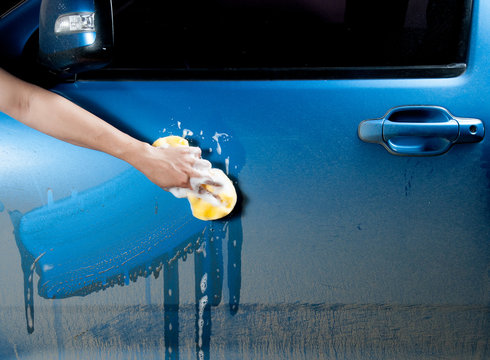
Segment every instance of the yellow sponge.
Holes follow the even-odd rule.
[[[210,178],[213,183],[219,184],[219,186],[212,185],[204,183],[198,183],[195,189],[183,189],[178,188],[179,192],[185,190],[187,198],[190,204],[194,216],[199,219],[204,220],[215,220],[223,217],[229,214],[233,209],[237,201],[237,196],[236,191],[231,181],[220,169],[211,168],[207,170],[206,178]],[[182,137],[176,136],[167,136],[156,140],[152,145],[157,147],[176,146],[189,146],[188,141]],[[171,193],[176,193],[170,189]]]
[[[187,140],[186,139],[179,136],[168,136],[166,137],[160,138],[156,140],[153,144],[153,146],[157,147],[164,146],[164,147],[168,145],[171,146],[189,146],[189,144]]]

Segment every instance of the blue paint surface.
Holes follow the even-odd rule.
[[[69,296],[86,294],[116,284],[129,284],[130,278],[135,278],[143,273],[152,274],[167,255],[195,240],[196,235],[204,230],[206,223],[192,217],[186,200],[175,198],[148,181],[141,173],[131,169],[117,177],[97,187],[32,211],[24,215],[20,221],[18,232],[20,240],[35,259],[39,258],[36,264],[40,279],[38,283],[39,295],[49,298],[64,298]]]
[[[0,36],[0,47],[2,50],[2,56],[8,58],[15,58],[21,55],[25,44],[39,26],[39,13],[41,0],[25,1],[21,6],[15,9],[15,16],[9,16],[1,19],[0,24],[0,31],[4,34],[8,34],[8,36]],[[23,18],[23,21],[15,21],[19,18]]]
[[[124,359],[130,349],[140,357],[197,358],[201,350],[206,358],[361,358],[432,358],[484,358],[487,350],[479,345],[488,343],[489,265],[489,178],[490,148],[488,138],[477,144],[457,144],[443,156],[414,158],[392,156],[380,145],[363,143],[356,135],[360,121],[378,118],[395,106],[428,104],[447,108],[454,116],[479,118],[489,126],[490,106],[486,98],[490,84],[489,2],[476,1],[468,70],[463,76],[451,79],[296,81],[116,81],[85,81],[59,85],[53,89],[136,137],[151,142],[160,136],[188,134],[190,142],[203,148],[203,156],[230,174],[241,194],[240,205],[233,217],[223,222],[207,223],[192,219],[187,201],[174,198],[119,161],[91,151],[71,147],[35,133],[0,115],[0,153],[2,157],[0,196],[6,208],[19,210],[0,215],[1,229],[15,229],[1,244],[3,291],[0,295],[0,316],[6,328],[17,328],[36,301],[36,329],[30,337],[15,334],[15,350],[0,328],[0,355],[12,357],[43,348],[48,359],[55,350],[68,357],[115,354]],[[29,292],[31,268],[36,272],[37,292],[32,290],[25,312],[19,289],[24,285]],[[139,281],[145,270],[163,262],[163,278]],[[128,277],[138,280],[128,286],[105,287],[112,284],[127,285]],[[63,298],[53,312],[52,297]],[[205,295],[209,300],[201,309],[198,305]],[[54,201],[46,201],[49,188]],[[205,274],[208,285],[200,286]]]

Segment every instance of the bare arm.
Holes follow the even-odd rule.
[[[189,181],[191,176],[197,176],[192,167],[200,155],[200,148],[191,147],[157,148],[133,138],[68,100],[56,94],[20,80],[0,68],[0,111],[5,113],[28,126],[54,137],[72,144],[104,152],[121,159],[129,163],[142,172],[153,182],[163,188],[174,187],[190,187]]]

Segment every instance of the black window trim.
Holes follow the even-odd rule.
[[[114,69],[108,68],[77,75],[77,80],[195,80],[312,80],[369,79],[386,79],[391,78],[395,79],[432,78],[452,78],[462,75],[466,70],[467,66],[464,62],[455,64],[422,66],[369,67],[357,67],[353,68],[345,67],[325,68],[269,69],[173,69],[169,70],[161,69]]]
[[[6,17],[7,16],[22,5],[28,1],[29,0],[19,0],[18,2],[6,10],[2,13],[0,15],[0,20]]]

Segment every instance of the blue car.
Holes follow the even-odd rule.
[[[164,136],[179,135],[202,149],[202,156],[228,175],[238,192],[238,204],[229,216],[208,222],[193,217],[188,202],[163,190],[130,165],[107,154],[71,145],[30,128],[0,112],[0,359],[489,359],[490,353],[490,148],[486,134],[490,119],[490,2],[483,0],[396,0],[274,1],[230,0],[175,2],[141,0],[10,0],[0,3],[0,66],[18,77],[63,96],[134,137],[150,143]]]

